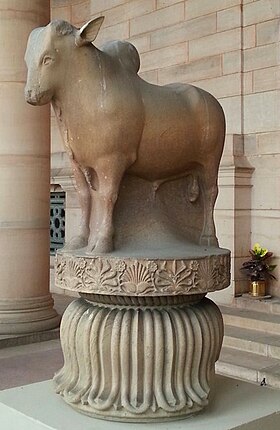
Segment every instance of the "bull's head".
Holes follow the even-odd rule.
[[[43,105],[51,101],[55,95],[57,90],[61,85],[70,66],[71,69],[71,59],[73,55],[73,49],[87,45],[94,41],[105,17],[99,17],[88,22],[79,30],[67,22],[62,20],[57,20],[53,21],[45,27],[36,28],[30,33],[25,56],[25,60],[27,65],[28,71],[27,81],[25,89],[25,98],[27,102],[33,105]]]

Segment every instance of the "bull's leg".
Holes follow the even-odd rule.
[[[95,172],[98,178],[98,188],[96,191],[92,190],[94,209],[94,213],[92,213],[90,224],[90,235],[88,243],[88,252],[101,253],[107,253],[113,250],[113,235],[114,231],[113,224],[113,212],[116,201],[118,197],[120,183],[122,179],[125,170],[126,164],[123,160],[114,160],[110,159],[99,162],[95,169]]]
[[[87,171],[82,169],[77,162],[73,159],[71,159],[72,168],[76,185],[76,187],[81,208],[81,217],[78,234],[70,239],[70,241],[66,244],[65,249],[77,249],[85,247],[88,243],[89,233],[89,226],[91,206],[91,199],[90,186],[88,181],[86,177]]]
[[[200,239],[200,244],[206,246],[218,246],[218,240],[217,240],[215,227],[213,215],[214,207],[218,192],[217,181],[217,177],[218,171],[217,167],[212,164],[204,166],[204,170],[201,175],[202,189],[203,193],[204,213],[204,224],[202,232]]]

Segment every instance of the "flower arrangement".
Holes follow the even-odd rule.
[[[252,282],[257,281],[264,280],[267,278],[271,278],[276,279],[274,275],[271,272],[275,269],[277,265],[273,265],[267,264],[267,260],[274,254],[266,249],[261,247],[260,244],[256,243],[253,248],[249,251],[252,257],[249,261],[244,262],[240,270],[246,271]]]

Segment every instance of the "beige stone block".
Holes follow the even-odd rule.
[[[90,14],[93,15],[98,14],[103,11],[107,10],[122,4],[126,3],[129,0],[89,0],[90,6]]]
[[[199,16],[206,15],[220,10],[227,9],[234,6],[241,4],[241,0],[217,0],[213,1],[197,0],[187,0],[185,8],[186,8],[186,18],[189,19],[195,18]]]
[[[49,241],[49,229],[47,225],[47,229],[18,229],[0,228],[0,240],[1,244],[0,251],[1,294],[1,297],[6,297],[18,299],[44,295],[48,294],[49,276],[49,250],[47,245]]]
[[[251,94],[253,91],[253,72],[247,72],[243,73],[243,94]]]
[[[155,5],[154,1],[148,0],[133,0],[128,2],[114,8],[107,10],[105,14],[104,26],[106,27],[140,16],[148,14],[155,10]]]
[[[259,0],[248,4],[244,5],[243,10],[243,18],[244,26],[246,26],[268,20],[274,19],[280,16],[280,4],[279,0]]]
[[[236,28],[238,29],[229,30],[221,33],[217,33],[212,35],[206,36],[199,39],[190,41],[189,44],[189,56],[190,60],[194,60],[199,58],[218,54],[239,49],[241,44],[241,28]]]
[[[246,156],[258,155],[256,154],[258,153],[257,146],[257,137],[255,133],[251,134],[245,134],[244,139],[244,152]]]
[[[69,0],[51,0],[50,3],[51,8],[61,7],[63,6],[67,6],[69,4]]]
[[[140,70],[141,72],[154,69],[167,67],[171,65],[185,62],[187,58],[187,45],[184,43],[180,44],[155,50],[142,54],[141,59],[141,65]]]
[[[130,35],[132,36],[138,34],[144,33],[155,30],[160,28],[169,26],[184,20],[184,2],[179,3],[174,5],[163,9],[160,9],[151,13],[150,14],[135,18],[130,21]]]
[[[223,31],[241,26],[241,5],[237,5],[237,6],[220,11],[217,12],[217,32],[221,32]]]
[[[144,35],[142,36],[136,37],[128,39],[128,41],[134,45],[137,49],[139,53],[141,53],[146,52],[150,50],[150,35]]]
[[[274,154],[267,154],[264,156],[251,157],[250,160],[251,165],[254,167],[256,172],[261,171],[259,172],[263,172],[265,168],[271,171],[276,170],[278,175],[279,169],[279,157]],[[264,157],[266,157],[265,160],[265,165],[264,162]],[[257,133],[256,138],[258,135]]]
[[[217,235],[219,239],[220,246],[230,249],[234,254],[234,256],[244,255],[248,255],[248,250],[250,246],[250,234],[251,230],[250,219],[250,209],[242,210],[236,210],[238,209],[231,210],[227,208],[226,209],[216,210],[215,213],[215,221],[217,228]],[[233,204],[240,191],[243,195],[242,198],[248,198],[247,193],[240,190],[230,194],[228,189],[227,191],[230,195]],[[220,200],[224,201],[224,196],[221,192]],[[225,203],[225,207],[230,203],[229,199]],[[232,264],[232,273],[234,276],[234,267]],[[241,265],[239,265],[237,272],[238,272]]]
[[[52,184],[56,185],[60,184],[64,191],[68,191],[68,186],[64,183],[68,184],[69,182],[71,182],[71,178],[69,179],[72,173],[70,161],[68,154],[65,152],[56,152],[51,154],[51,180]],[[71,187],[74,188],[74,185]]]
[[[77,209],[81,210],[81,209],[78,197],[78,193],[74,187],[71,188],[73,188],[72,191],[68,190],[67,189],[66,198],[66,205],[65,205],[67,214],[68,216],[68,211],[75,209],[75,210]],[[67,218],[67,222],[69,221]]]
[[[276,256],[280,254],[279,241],[279,225],[280,214],[279,210],[270,210],[267,208],[264,210],[258,210],[252,209],[252,243],[258,242],[273,252]],[[253,194],[253,199],[255,196]],[[273,189],[275,190],[275,186]]]
[[[257,148],[259,153],[262,154],[279,154],[280,130],[276,132],[270,133],[262,133],[257,135]]]
[[[228,134],[241,134],[241,130],[242,128],[241,123],[241,119],[242,105],[241,96],[237,96],[233,97],[221,98],[220,102],[224,110],[226,118],[226,130]]]
[[[90,3],[88,0],[84,0],[86,1],[80,3],[71,5],[72,22],[74,25],[79,24],[81,24],[85,22],[89,19],[90,13]]]
[[[279,50],[280,44],[269,44],[271,45],[261,46],[245,50],[244,53],[244,72],[251,70],[266,68],[270,66],[274,66],[278,64],[279,56]]]
[[[0,115],[1,119],[0,136],[0,154],[5,155],[10,155],[14,154],[21,155],[35,155],[44,157],[49,155],[50,150],[49,141],[49,106],[35,107],[27,104],[24,99],[24,83],[11,83],[5,82],[0,84]]]
[[[254,71],[253,75],[254,77],[254,92],[268,91],[273,90],[280,89],[280,66],[274,66],[276,67],[271,67],[266,69],[262,69]]]
[[[140,73],[139,72],[139,76],[146,81],[153,84],[158,84],[158,71],[156,70],[150,70],[152,71],[148,71]]]
[[[209,92],[217,98],[221,98],[226,97],[233,96],[241,94],[241,73],[236,73],[229,75],[194,82],[194,85],[204,89]]]
[[[279,190],[280,184],[280,177],[279,173],[271,171],[268,164],[270,160],[267,160],[268,156],[264,155],[260,157],[262,157],[263,162],[266,166],[260,171],[256,172],[254,178],[253,185],[254,189],[252,193],[253,201],[253,206],[255,210],[262,210],[264,214],[265,210],[269,211],[265,216],[269,214],[274,217],[279,217],[279,213],[280,209],[280,193],[273,191],[275,190]],[[271,213],[272,210],[277,210],[278,212],[273,215]],[[278,230],[279,232],[280,222],[279,218],[278,219],[279,226]],[[278,155],[278,162],[280,161],[280,157]],[[273,232],[270,233],[272,236]]]
[[[279,123],[280,101],[280,91],[279,90],[247,95],[244,96],[244,132],[249,133],[266,132],[275,131],[279,130]]]
[[[226,134],[225,139],[225,141],[223,155],[230,156],[228,155],[235,156],[243,156],[244,154],[244,142],[243,137],[242,135],[230,134]]]
[[[272,20],[262,23],[261,23],[256,26],[257,34],[257,45],[264,45],[272,43],[277,42],[280,40],[280,18]]]
[[[105,43],[109,41],[120,39],[121,40],[127,40],[129,37],[129,22],[127,21],[122,23],[121,23],[111,26],[112,27],[101,28],[100,32],[99,32],[95,42],[96,46],[100,47],[101,46]]]
[[[182,0],[156,0],[156,8],[158,9],[170,6],[176,3],[178,3]]]
[[[196,39],[216,32],[216,14],[212,14],[206,16],[191,20],[182,22],[178,24],[161,29],[156,31],[151,34],[151,49],[167,46],[173,45],[188,40]]]
[[[51,18],[52,20],[57,19],[62,19],[71,22],[71,9],[70,5],[68,6],[51,8]]]
[[[254,25],[249,25],[251,26],[244,27],[243,30],[243,49],[246,49],[251,48],[256,46],[256,26]]]
[[[177,82],[193,82],[197,80],[219,76],[221,75],[222,66],[221,65],[221,56],[216,56],[205,58],[188,63],[179,65],[172,66],[168,68],[160,69],[158,72],[159,84],[165,84],[176,81]]]
[[[241,53],[240,49],[235,51],[227,52],[223,54],[222,59],[223,71],[223,75],[226,75],[234,73],[241,72]]]

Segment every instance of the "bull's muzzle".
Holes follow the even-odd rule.
[[[26,102],[32,105],[42,105],[46,104],[51,101],[52,95],[53,94],[49,91],[45,91],[38,93],[37,93],[32,90],[25,89],[25,98]]]
[[[31,91],[33,90],[25,90],[25,98],[26,102],[32,105],[37,105],[38,103],[38,99],[36,95],[35,96],[33,92]]]

